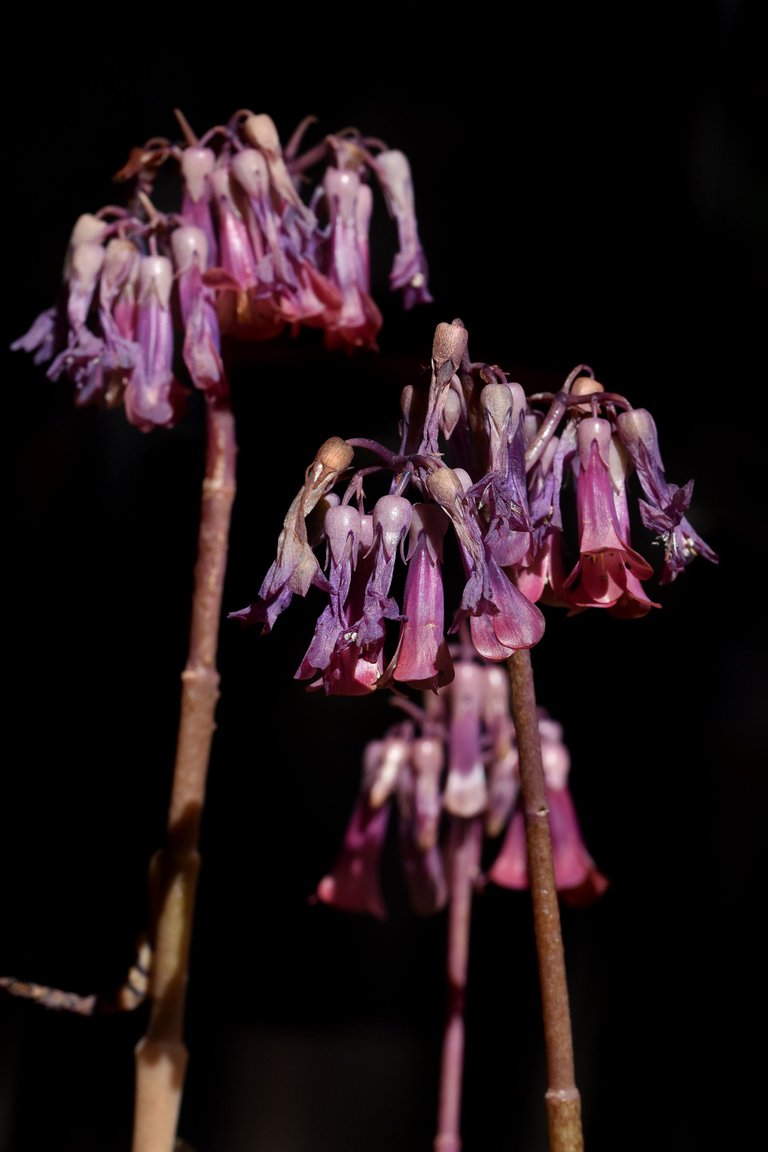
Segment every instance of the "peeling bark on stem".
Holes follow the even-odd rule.
[[[206,403],[206,468],[204,477],[187,662],[183,672],[179,728],[165,847],[155,855],[150,870],[153,934],[153,959],[149,983],[150,1017],[146,1033],[135,1049],[136,1074],[132,1152],[173,1152],[188,1057],[183,1038],[190,947],[200,858],[197,850],[219,691],[219,676],[216,663],[232,506],[234,500],[236,447],[234,417],[227,399]]]
[[[482,820],[478,818],[465,819],[453,816],[449,850],[450,866],[450,899],[448,917],[447,963],[448,1003],[443,1042],[437,1134],[434,1141],[434,1152],[461,1152],[461,1105],[464,1059],[465,1023],[464,1016],[468,966],[472,899],[478,875],[483,832]]]
[[[548,1086],[546,1096],[550,1152],[584,1152],[580,1110],[580,1097],[575,1081],[570,1012],[558,900],[554,870],[545,780],[543,771],[536,700],[530,650],[515,651],[508,661],[513,720],[517,736],[526,832],[529,880],[532,899],[541,994]]]

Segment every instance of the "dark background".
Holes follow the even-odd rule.
[[[330,435],[392,435],[401,387],[424,373],[436,323],[461,316],[474,358],[497,362],[529,390],[559,386],[574,365],[587,362],[605,386],[654,411],[669,479],[696,482],[691,521],[721,557],[719,567],[698,559],[645,620],[625,623],[595,611],[572,619],[548,610],[546,636],[533,655],[539,699],[562,722],[572,757],[571,784],[589,849],[612,885],[595,908],[562,912],[588,1152],[745,1149],[759,1130],[761,1071],[750,1052],[762,995],[760,964],[765,749],[765,521],[762,488],[768,186],[755,8],[734,2],[668,10],[658,22],[566,29],[555,52],[546,27],[507,38],[479,17],[418,48],[399,29],[374,66],[363,43],[318,32],[316,56],[293,57],[290,27],[281,28],[282,63],[274,61],[276,35],[199,30],[122,29],[120,36],[47,27],[49,59],[27,53],[6,129],[5,349],[54,298],[70,227],[79,214],[121,199],[111,179],[133,145],[176,132],[177,105],[200,133],[244,105],[273,115],[283,139],[311,112],[319,135],[352,124],[409,154],[435,303],[405,315],[385,286],[395,234],[379,197],[373,228],[373,293],[386,315],[378,353],[352,358],[324,353],[317,340],[279,341],[239,364],[233,382],[240,453],[224,611],[250,603],[272,558],[283,515],[317,446]],[[177,430],[145,435],[128,426],[121,411],[74,410],[66,383],[51,384],[23,353],[5,354],[10,493],[5,569],[7,745],[0,812],[1,973],[88,994],[120,982],[145,919],[146,863],[163,838],[188,619],[203,447],[199,404]],[[210,770],[189,997],[190,1063],[180,1132],[200,1152],[348,1152],[431,1147],[444,997],[444,919],[373,922],[311,904],[307,898],[334,859],[356,790],[362,746],[393,720],[387,700],[310,697],[292,677],[310,639],[318,602],[293,605],[269,638],[223,623],[219,661],[223,688]],[[8,998],[0,1001],[0,1147],[3,1152],[127,1152],[130,1142],[133,1053],[145,1016],[80,1020]],[[494,1146],[543,1152],[543,1060],[528,896],[489,889],[476,901],[469,996],[464,1127],[466,1152]]]

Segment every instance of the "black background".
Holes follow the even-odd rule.
[[[654,411],[669,479],[696,482],[691,521],[722,558],[717,567],[698,559],[645,620],[625,623],[594,611],[571,619],[552,611],[534,661],[539,699],[563,724],[572,757],[571,783],[588,846],[612,886],[594,909],[562,912],[587,1149],[593,1152],[749,1147],[758,1127],[761,1077],[750,1040],[762,1002],[760,959],[765,750],[765,522],[762,487],[768,189],[754,8],[736,3],[664,8],[658,21],[567,28],[505,31],[480,19],[443,25],[422,47],[409,43],[402,11],[389,49],[372,34],[336,41],[333,25],[308,35],[300,58],[289,26],[248,29],[213,13],[210,25],[161,32],[146,13],[140,31],[126,13],[119,31],[47,26],[48,52],[37,57],[31,27],[6,129],[4,348],[54,299],[69,231],[77,215],[121,198],[111,178],[135,143],[176,132],[174,106],[201,132],[244,106],[273,115],[284,141],[305,114],[317,115],[316,137],[351,124],[409,154],[434,303],[405,315],[386,287],[395,231],[378,199],[372,253],[374,293],[386,316],[378,353],[351,358],[322,351],[318,339],[281,340],[240,361],[232,379],[240,453],[224,612],[250,603],[271,560],[284,513],[317,446],[330,435],[391,436],[402,386],[425,372],[435,324],[461,316],[473,358],[497,362],[529,390],[558,386],[575,364],[588,363],[605,386]],[[199,404],[176,431],[140,434],[118,412],[73,409],[67,385],[8,350],[4,368],[11,495],[6,534],[6,751],[0,812],[1,973],[86,993],[121,981],[145,918],[146,864],[163,837],[187,627],[203,450]],[[203,831],[187,1032],[191,1055],[180,1133],[200,1152],[414,1150],[432,1146],[443,1001],[444,918],[415,921],[398,909],[386,924],[337,913],[307,900],[334,858],[357,787],[361,748],[393,719],[387,700],[310,697],[292,676],[310,639],[318,602],[293,605],[268,638],[223,622],[219,663],[223,680]],[[79,1019],[6,998],[0,1002],[0,1147],[5,1152],[122,1152],[130,1147],[133,1051],[145,1018]],[[543,1150],[543,1064],[529,901],[524,894],[488,890],[476,901],[468,1012],[464,1147]]]

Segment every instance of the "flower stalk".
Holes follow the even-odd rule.
[[[548,803],[542,758],[533,672],[530,650],[520,649],[507,660],[511,693],[511,710],[517,736],[520,782],[525,821],[529,882],[532,900],[535,938],[538,961],[547,1074],[546,1102],[550,1152],[583,1152],[580,1094],[576,1087],[569,999],[548,813]]]
[[[435,1152],[461,1152],[461,1105],[464,1068],[465,1030],[465,1005],[468,973],[472,900],[478,882],[483,834],[483,822],[481,817],[464,818],[452,816],[449,850],[450,865],[447,954],[447,1010],[442,1049],[437,1129],[434,1145]]]
[[[228,399],[208,399],[206,406],[206,465],[202,488],[201,510],[187,661],[181,677],[181,703],[178,737],[165,845],[154,857],[150,869],[153,952],[149,986],[150,1015],[146,1033],[136,1046],[133,1152],[173,1152],[188,1059],[183,1033],[190,949],[200,857],[198,846],[220,679],[216,663],[231,516],[236,487],[236,443],[234,419]]]

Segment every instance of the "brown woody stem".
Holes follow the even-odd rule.
[[[529,880],[532,899],[541,995],[548,1084],[546,1095],[550,1152],[583,1152],[580,1097],[575,1081],[572,1036],[565,963],[548,815],[548,803],[542,761],[537,708],[530,650],[518,650],[508,659],[513,721],[516,729],[526,832]]]
[[[451,821],[451,837],[449,847],[450,873],[450,897],[448,923],[447,956],[448,1003],[443,1040],[437,1132],[434,1142],[435,1152],[461,1152],[460,1126],[465,1034],[465,1004],[469,951],[472,899],[479,870],[483,831],[482,819],[453,817]]]
[[[227,399],[206,402],[206,468],[204,477],[187,662],[183,672],[179,728],[165,847],[155,855],[150,869],[153,933],[153,958],[149,985],[150,1015],[146,1033],[137,1045],[135,1055],[136,1074],[132,1152],[173,1152],[188,1058],[183,1036],[190,947],[199,865],[198,843],[219,690],[219,676],[216,663],[232,507],[235,494],[236,443],[234,417]]]

